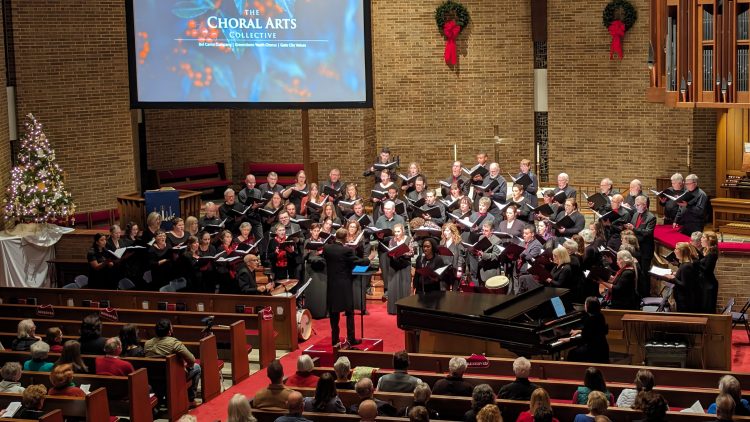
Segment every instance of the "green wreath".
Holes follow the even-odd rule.
[[[630,29],[636,21],[638,16],[637,11],[630,1],[626,0],[613,0],[608,3],[603,12],[602,21],[605,28],[609,28],[609,27],[613,21],[618,20],[622,21],[625,26],[626,31]]]
[[[436,21],[439,31],[442,33],[445,23],[453,19],[462,30],[470,23],[470,18],[468,10],[462,4],[452,0],[446,0],[436,9],[435,16]]]

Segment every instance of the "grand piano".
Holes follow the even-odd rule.
[[[501,347],[519,356],[548,355],[556,355],[561,351],[576,344],[576,342],[561,342],[559,338],[568,336],[571,329],[580,328],[584,312],[574,310],[562,300],[570,290],[566,289],[541,286],[519,295],[485,294],[450,292],[430,292],[406,297],[397,302],[397,326],[406,331],[422,330],[468,337],[499,343]]]

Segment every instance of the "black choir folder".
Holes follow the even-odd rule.
[[[390,247],[381,242],[379,242],[380,247],[382,252],[386,252],[390,258],[397,258],[402,256],[410,252],[409,244],[405,242],[399,244],[392,247]]]
[[[563,205],[568,198],[566,192],[563,190],[561,190],[554,195],[554,200],[559,203]]]
[[[476,164],[475,166],[470,169],[462,168],[462,172],[469,176],[472,179],[477,175],[484,177],[486,176],[488,172],[487,168],[479,164]]]
[[[514,184],[519,184],[525,187],[529,186],[532,184],[532,180],[528,174],[527,173],[523,173],[522,175],[518,177],[513,177],[509,172],[508,174],[511,178],[512,179]]]
[[[599,210],[609,205],[609,198],[601,193],[596,193],[590,196],[584,194],[588,203],[591,203],[590,208],[592,209]]]
[[[572,220],[569,216],[565,215],[560,220],[553,222],[552,223],[553,226],[557,228],[561,227],[568,228],[572,227],[575,225],[575,221]]]
[[[426,214],[433,218],[440,218],[442,215],[442,211],[440,207],[438,206],[431,206],[425,205],[424,207],[420,208],[420,210],[422,214]],[[425,207],[429,207],[430,208],[425,208]]]

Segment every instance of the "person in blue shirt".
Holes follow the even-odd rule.
[[[734,376],[726,375],[720,379],[718,388],[720,394],[727,394],[731,396],[735,403],[735,415],[742,416],[750,416],[750,405],[747,400],[741,397],[741,387],[739,381]],[[706,413],[711,414],[717,414],[716,403],[712,403],[707,409]]]
[[[52,362],[47,362],[48,354],[50,350],[50,346],[45,342],[40,340],[30,346],[31,359],[24,362],[23,366],[23,370],[28,371],[36,371],[47,372],[51,371],[54,365]]]

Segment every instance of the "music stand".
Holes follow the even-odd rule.
[[[364,338],[364,315],[366,311],[366,289],[363,283],[361,290],[361,300],[362,300],[360,312],[361,338]],[[357,276],[371,276],[377,272],[377,269],[374,269],[369,266],[363,266],[357,266],[352,270],[352,275]]]

